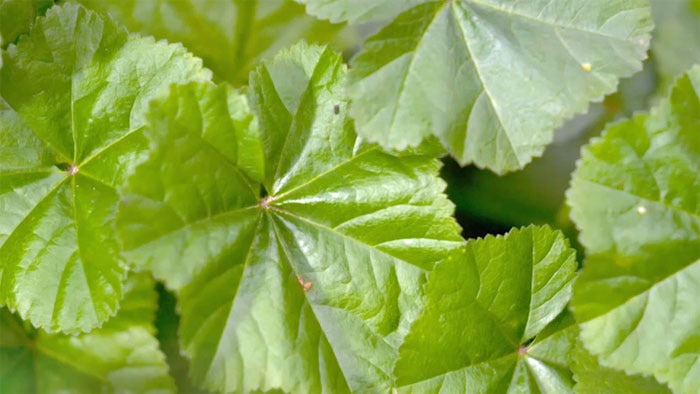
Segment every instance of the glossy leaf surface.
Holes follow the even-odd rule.
[[[46,333],[29,327],[5,308],[0,309],[0,392],[6,393],[57,392],[91,393],[104,392],[155,393],[174,392],[174,385],[163,355],[159,350],[152,322],[157,303],[152,280],[145,275],[133,276],[125,282],[124,290],[125,296],[119,313],[101,328],[89,333],[76,336]]]
[[[679,79],[670,96],[649,113],[609,127],[603,137],[592,142],[585,150],[574,176],[568,197],[573,219],[581,230],[581,242],[587,249],[589,256],[575,290],[573,305],[578,320],[582,322],[582,340],[587,349],[600,358],[601,364],[634,373],[652,374],[678,392],[697,392],[700,388],[700,285],[700,145],[700,68],[696,67]]]
[[[108,13],[133,31],[174,42],[180,42],[189,50],[203,59],[205,66],[211,69],[218,78],[234,83],[246,82],[248,73],[260,59],[268,57],[302,39],[327,42],[338,35],[343,27],[314,19],[304,13],[304,7],[289,0],[113,0],[74,0],[96,10]]]
[[[363,44],[363,49],[353,60],[350,75],[351,113],[356,120],[359,134],[386,147],[401,149],[419,144],[426,136],[435,135],[462,165],[472,163],[500,174],[521,168],[535,156],[539,156],[552,138],[554,130],[566,119],[586,109],[589,102],[615,90],[618,78],[639,71],[649,43],[649,33],[652,28],[649,6],[645,0],[573,0],[565,1],[455,0],[426,2],[405,12]]]
[[[573,385],[567,359],[572,340],[571,335],[563,329],[546,329],[546,325],[564,326],[554,319],[561,313],[570,298],[577,265],[574,252],[562,234],[547,227],[529,227],[520,230],[516,229],[502,237],[489,237],[467,242],[466,261],[457,257],[440,263],[430,275],[426,287],[426,304],[400,349],[400,358],[395,370],[399,391],[421,393],[454,392],[527,392],[559,393],[570,392]]]
[[[118,198],[115,188],[132,168],[139,151],[148,145],[141,132],[149,99],[163,93],[173,81],[210,78],[199,62],[186,53],[182,47],[129,36],[122,28],[82,7],[68,5],[49,9],[45,18],[39,18],[30,34],[4,52],[4,66],[0,72],[0,273],[0,302],[47,331],[86,331],[98,326],[116,311],[126,270],[119,259],[113,225]]]
[[[392,383],[392,370],[398,346],[421,306],[420,293],[426,270],[464,244],[452,216],[453,207],[442,193],[445,185],[437,175],[441,163],[429,157],[414,155],[395,157],[357,139],[347,115],[343,92],[345,68],[340,57],[327,49],[299,44],[261,66],[251,77],[250,106],[258,120],[264,158],[263,182],[257,182],[239,163],[257,156],[255,149],[230,153],[242,135],[253,141],[256,127],[213,127],[209,125],[231,122],[228,113],[210,111],[208,105],[227,98],[215,88],[194,84],[173,91],[170,98],[155,104],[148,135],[154,140],[150,156],[127,182],[128,193],[120,207],[118,225],[129,257],[179,292],[182,347],[192,361],[194,381],[216,391],[280,390],[294,392],[338,392],[387,389]],[[234,97],[237,111],[248,111],[244,99]]]

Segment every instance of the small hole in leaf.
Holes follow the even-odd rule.
[[[268,193],[264,186],[261,186],[260,191],[260,193],[259,206],[266,210],[270,209],[270,205],[273,200],[273,196],[268,195]]]
[[[77,165],[73,163],[62,162],[64,163],[59,163],[55,165],[56,167],[62,171],[67,173],[69,175],[73,175],[77,173],[79,169]]]
[[[270,208],[270,205],[273,200],[273,196],[270,196],[266,188],[262,185],[260,186],[259,197],[259,206],[266,210]]]
[[[70,169],[71,163],[59,163],[55,165],[57,168],[63,171],[67,171]]]

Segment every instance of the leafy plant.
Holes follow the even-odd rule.
[[[412,0],[128,1],[48,1],[0,0],[2,51],[0,67],[0,392],[164,392],[202,390],[221,392],[696,392],[700,391],[700,68],[696,54],[676,46],[677,37],[692,37],[700,23],[700,12],[695,1],[678,0],[671,8],[641,0],[589,1]],[[573,141],[586,142],[564,199],[564,186],[552,186],[553,199],[526,201],[532,173],[551,161],[568,172],[577,158],[569,154],[542,158],[521,172],[496,180],[481,171],[476,184],[450,158],[500,174],[520,169],[543,152],[561,123],[618,88],[618,79],[640,71],[650,43],[655,60],[586,115],[585,123],[566,123],[556,134],[577,130]],[[486,236],[464,212],[480,211],[480,220],[495,226],[527,225]],[[588,138],[631,105],[644,107],[655,101],[651,110],[607,125],[600,137]],[[502,207],[503,200],[542,214]],[[672,29],[669,15],[683,15],[683,23]],[[339,49],[353,55],[347,67]],[[173,311],[166,307],[170,296],[178,303]],[[169,327],[178,327],[173,345]],[[501,195],[517,189],[519,198]],[[355,36],[370,35],[360,46]]]

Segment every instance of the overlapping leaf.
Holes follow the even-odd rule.
[[[590,354],[585,348],[581,342],[577,340],[574,346],[569,349],[569,356],[571,360],[571,367],[576,383],[574,392],[582,394],[617,394],[621,393],[650,394],[664,394],[672,392],[667,387],[661,384],[652,377],[637,375],[631,375],[624,371],[604,367],[600,365],[596,357]]]
[[[416,145],[427,136],[435,135],[461,164],[474,163],[500,174],[523,167],[551,141],[554,129],[565,119],[586,109],[589,102],[615,90],[618,77],[630,75],[641,69],[640,59],[644,59],[652,26],[648,3],[643,0],[580,0],[558,1],[463,0],[441,1],[426,2],[404,12],[385,28],[365,42],[362,50],[352,63],[350,92],[353,99],[351,110],[360,134],[387,147],[400,149]]]
[[[162,93],[174,81],[210,78],[199,62],[186,53],[182,47],[129,36],[110,20],[77,5],[50,8],[45,18],[40,18],[28,36],[24,36],[4,53],[4,66],[0,72],[0,284],[0,304],[8,306],[33,323],[50,331],[63,330],[67,332],[85,331],[98,326],[116,312],[126,269],[119,260],[113,226],[118,197],[115,188],[132,168],[138,152],[147,146],[142,131],[145,110],[150,99]]]
[[[150,134],[154,141],[151,155],[127,182],[128,193],[120,207],[118,224],[131,261],[149,268],[179,292],[182,347],[192,360],[194,381],[216,390],[241,391],[279,389],[292,392],[336,392],[389,388],[398,345],[419,310],[421,285],[426,270],[464,244],[452,216],[453,207],[442,193],[445,184],[438,177],[439,162],[429,157],[410,155],[394,157],[356,139],[343,96],[345,70],[340,57],[327,49],[299,44],[259,68],[251,78],[251,107],[257,115],[265,159],[261,186],[240,164],[257,156],[256,143],[232,152],[241,135],[253,141],[256,126],[212,127],[231,122],[231,112],[246,113],[246,103],[219,88],[195,84],[175,89],[169,99],[155,104]],[[221,105],[237,101],[224,112],[210,109]]]
[[[572,336],[564,329],[566,321],[555,320],[565,307],[569,299],[577,265],[574,252],[563,235],[546,227],[530,227],[513,231],[503,237],[490,237],[467,242],[467,260],[456,258],[440,263],[430,275],[426,288],[427,304],[400,348],[400,358],[396,367],[397,385],[400,391],[422,393],[445,392],[534,392],[557,393],[570,392],[573,385],[568,367],[568,352],[572,345]]]
[[[655,25],[654,37],[651,47],[661,81],[666,88],[672,85],[675,78],[696,64],[700,64],[700,39],[696,38],[700,36],[700,3],[693,0],[677,0],[673,1],[661,0],[652,0],[651,3]]]
[[[582,340],[587,349],[600,358],[602,364],[635,373],[652,374],[678,392],[694,393],[700,390],[700,257],[700,171],[700,68],[696,67],[679,79],[669,98],[649,113],[610,127],[603,136],[586,148],[574,176],[568,197],[573,219],[581,230],[581,241],[590,255],[576,286],[573,305],[578,320],[582,322]]]
[[[10,43],[14,43],[20,35],[27,33],[34,22],[37,16],[41,15],[53,4],[53,0],[0,0],[0,49],[6,49]],[[3,62],[2,56],[0,56],[0,68],[2,68]]]
[[[250,70],[261,59],[269,56],[301,39],[328,42],[337,36],[343,27],[318,20],[306,15],[303,7],[290,0],[229,0],[225,1],[191,0],[75,0],[95,10],[109,13],[131,30],[175,42],[180,42],[195,54],[203,59],[205,66],[213,70],[218,78],[236,83],[245,81]]]
[[[329,0],[294,0],[302,4],[306,4],[306,9],[308,13],[323,19],[327,19],[335,23],[348,21],[352,23],[387,20],[393,18],[401,12],[411,7],[426,1],[427,0]]]
[[[77,336],[50,334],[32,328],[4,308],[0,309],[0,392],[6,393],[57,392],[81,392],[85,393],[108,392],[159,393],[174,391],[174,383],[169,375],[164,355],[159,350],[152,323],[157,303],[152,281],[145,275],[130,277],[125,284],[125,296],[118,314],[101,328],[90,333]]]
[[[14,43],[19,36],[28,32],[30,28],[33,24],[37,16],[43,15],[48,8],[53,4],[53,0],[0,0],[0,48],[5,49],[10,43]]]

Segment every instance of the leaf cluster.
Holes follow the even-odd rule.
[[[499,0],[283,0],[210,2],[203,0],[96,1],[0,0],[0,392],[334,392],[476,392],[480,393],[657,392],[700,392],[700,64],[695,52],[679,47],[678,38],[697,34],[700,11],[694,1],[680,0],[668,7],[656,0],[584,0],[511,2]],[[525,212],[522,225],[499,235],[469,238],[459,213],[477,193],[442,167],[472,165],[498,175],[519,170],[542,154],[564,122],[600,100],[607,109],[624,101],[631,82],[617,83],[652,64],[653,107],[609,124],[614,115],[596,117],[603,134],[588,138],[572,173],[565,165],[566,201],[558,219],[539,226]],[[537,167],[538,163],[500,181],[513,194],[513,179]],[[486,200],[499,201],[497,189],[487,189]],[[654,61],[642,64],[650,48]]]

